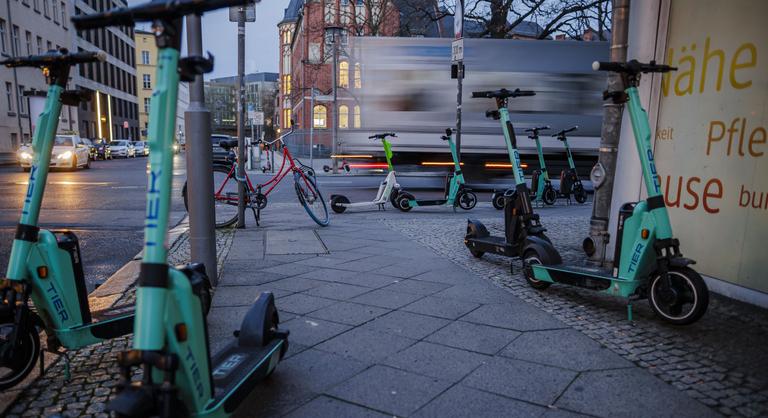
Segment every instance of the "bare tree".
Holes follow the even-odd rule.
[[[391,36],[397,33],[400,13],[393,0],[342,0],[339,6],[340,18],[341,25],[347,28],[353,36]]]

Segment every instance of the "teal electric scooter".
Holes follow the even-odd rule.
[[[65,91],[71,68],[79,64],[103,61],[105,54],[88,52],[70,53],[64,48],[43,55],[13,58],[0,62],[7,67],[30,67],[42,69],[47,78],[48,88],[45,105],[38,119],[32,145],[33,161],[29,170],[28,187],[12,247],[6,278],[0,280],[0,391],[20,383],[33,369],[39,357],[42,370],[41,346],[39,336],[40,330],[45,331],[48,351],[57,352],[60,347],[75,349],[127,334],[133,330],[133,305],[123,305],[100,311],[91,311],[89,304],[78,238],[73,232],[66,230],[45,230],[37,226],[49,169],[62,104],[77,106],[90,99],[91,94],[81,90]]]
[[[571,195],[576,201],[581,204],[585,203],[587,199],[587,194],[577,172],[572,154],[567,139],[567,133],[577,130],[579,126],[574,126],[552,135],[552,137],[556,138],[562,142],[565,148],[569,165],[569,168],[561,171],[560,178],[560,195],[566,199],[568,205],[571,201]]]
[[[641,163],[648,198],[639,202],[626,203],[620,208],[618,221],[613,269],[604,269],[566,265],[533,247],[523,253],[525,278],[532,287],[543,290],[555,282],[582,287],[615,296],[624,297],[630,301],[647,297],[654,312],[664,320],[673,324],[683,325],[695,322],[706,312],[709,298],[707,286],[699,274],[689,267],[694,261],[683,257],[680,252],[678,240],[674,238],[655,163],[647,112],[641,106],[638,89],[641,73],[662,73],[677,70],[667,65],[658,65],[653,61],[647,64],[633,60],[625,63],[615,62],[595,62],[592,69],[620,73],[626,91],[606,92],[603,96],[617,104],[627,103],[637,149]],[[628,313],[631,320],[631,304],[628,304]]]
[[[221,8],[247,5],[247,0],[157,0],[135,6],[111,10],[100,14],[75,16],[72,20],[77,30],[89,30],[112,26],[133,26],[138,22],[152,22],[158,53],[155,89],[151,98],[148,137],[151,148],[144,240],[144,251],[137,291],[137,303],[132,350],[118,354],[121,376],[116,397],[108,405],[108,409],[123,417],[228,416],[239,406],[258,381],[273,372],[287,350],[287,332],[278,329],[278,315],[272,293],[263,292],[247,312],[240,328],[222,351],[214,355],[209,352],[207,329],[198,284],[181,271],[168,265],[166,242],[173,171],[173,141],[179,81],[190,81],[213,69],[213,59],[197,56],[179,59],[183,30],[183,15],[202,13]],[[135,367],[144,373],[140,381],[132,381]]]
[[[550,126],[542,126],[526,129],[524,131],[530,133],[528,138],[535,141],[540,168],[532,171],[530,192],[534,206],[537,202],[540,206],[547,205],[553,205],[556,201],[558,194],[551,183],[545,161],[542,147],[539,138],[539,132],[543,130],[549,130]],[[504,195],[508,193],[514,193],[514,190],[500,191],[495,190],[492,195],[492,205],[499,210],[503,209],[504,205]],[[497,117],[497,111],[489,111],[486,116],[493,117]]]
[[[411,193],[401,190],[395,199],[395,206],[402,211],[406,212],[415,207],[422,206],[439,206],[443,205],[451,207],[455,210],[457,206],[465,210],[470,210],[474,208],[477,202],[477,198],[476,194],[466,187],[456,147],[452,139],[453,129],[447,128],[441,139],[448,142],[450,148],[454,169],[452,173],[447,176],[445,185],[444,198],[433,200],[417,200]]]

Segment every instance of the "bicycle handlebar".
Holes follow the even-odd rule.
[[[668,65],[658,64],[654,61],[650,61],[648,64],[642,63],[634,59],[627,62],[604,62],[594,61],[591,68],[595,71],[606,71],[630,74],[647,73],[663,73],[677,70],[677,68]]]
[[[559,137],[564,136],[568,133],[574,131],[578,129],[578,125],[577,125],[570,128],[562,130],[550,136],[555,137]]]
[[[57,64],[74,65],[82,63],[98,62],[96,61],[105,62],[107,55],[103,52],[86,52],[70,53],[65,47],[58,50],[52,50],[45,54],[11,58],[1,61],[0,64],[4,65],[9,68],[18,67],[49,67]]]
[[[271,145],[277,142],[281,142],[285,136],[287,136],[294,132],[294,126],[292,125],[290,129],[285,133],[279,136],[279,137],[272,141],[257,141],[257,143],[262,143],[266,145]]]
[[[227,7],[242,6],[253,2],[253,0],[154,0],[136,6],[116,8],[102,13],[96,13],[88,15],[77,15],[72,17],[71,21],[77,30],[83,30],[101,28],[111,26],[132,26],[137,22],[149,22],[159,19],[170,19],[179,18],[191,14],[202,14],[209,11]]]
[[[521,90],[518,88],[512,91],[505,88],[501,88],[503,89],[492,91],[478,91],[472,92],[472,98],[501,98],[529,96],[534,96],[537,94],[533,91],[529,90]]]

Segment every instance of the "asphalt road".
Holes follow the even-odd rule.
[[[105,280],[140,251],[142,246],[147,176],[147,158],[136,158],[93,162],[90,170],[81,169],[75,172],[53,171],[49,175],[40,218],[41,227],[49,229],[69,229],[78,236],[89,290]],[[0,274],[5,274],[14,231],[20,215],[20,210],[26,191],[28,176],[17,167],[1,167],[0,172],[0,234]],[[172,226],[178,223],[186,213],[180,193],[186,174],[184,156],[179,154],[175,159],[171,221]]]

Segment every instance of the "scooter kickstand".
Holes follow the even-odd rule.
[[[628,298],[627,303],[627,320],[630,322],[634,321],[633,320],[633,315],[632,302],[635,300],[640,300],[639,296],[635,295],[632,295]]]

